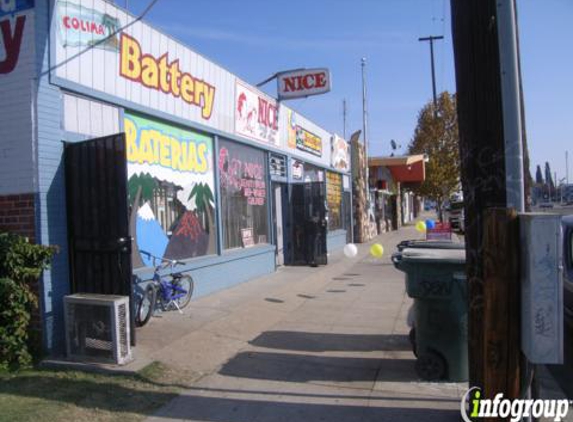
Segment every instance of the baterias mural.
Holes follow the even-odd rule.
[[[174,259],[183,259],[216,253],[216,237],[213,155],[213,143],[210,137],[131,114],[126,114],[124,120],[127,148],[129,200],[132,214],[131,227],[138,251],[146,251],[156,256]],[[136,267],[153,265],[153,261],[143,253],[133,261]]]

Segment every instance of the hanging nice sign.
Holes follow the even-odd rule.
[[[279,100],[292,99],[327,93],[331,88],[331,78],[329,70],[325,68],[317,69],[303,69],[281,72],[277,73],[278,91]]]

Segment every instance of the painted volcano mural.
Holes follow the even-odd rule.
[[[173,259],[185,259],[215,253],[217,235],[214,221],[215,211],[213,158],[213,146],[211,138],[203,135],[126,113],[124,122],[127,147],[129,202],[131,207],[131,235],[135,238],[133,263],[134,268],[153,265],[153,261],[139,251],[148,252],[155,256]]]

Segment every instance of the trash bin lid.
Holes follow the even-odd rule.
[[[417,262],[433,262],[440,263],[461,264],[465,264],[466,259],[465,254],[465,249],[441,249],[419,248],[406,248],[402,253],[402,258],[404,261]]]
[[[454,240],[424,240],[417,239],[413,240],[406,240],[401,242],[397,245],[398,249],[415,248],[445,249],[465,249],[465,243],[453,241]]]

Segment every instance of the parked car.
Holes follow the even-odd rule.
[[[565,360],[564,365],[550,365],[551,371],[568,397],[573,397],[573,216],[567,216],[563,218],[563,234],[564,278],[564,295],[564,354]]]
[[[554,204],[550,202],[544,202],[540,203],[539,207],[544,209],[553,208],[554,206]]]
[[[464,234],[465,228],[465,223],[464,202],[451,202],[448,211],[448,220],[453,230],[458,231]]]

